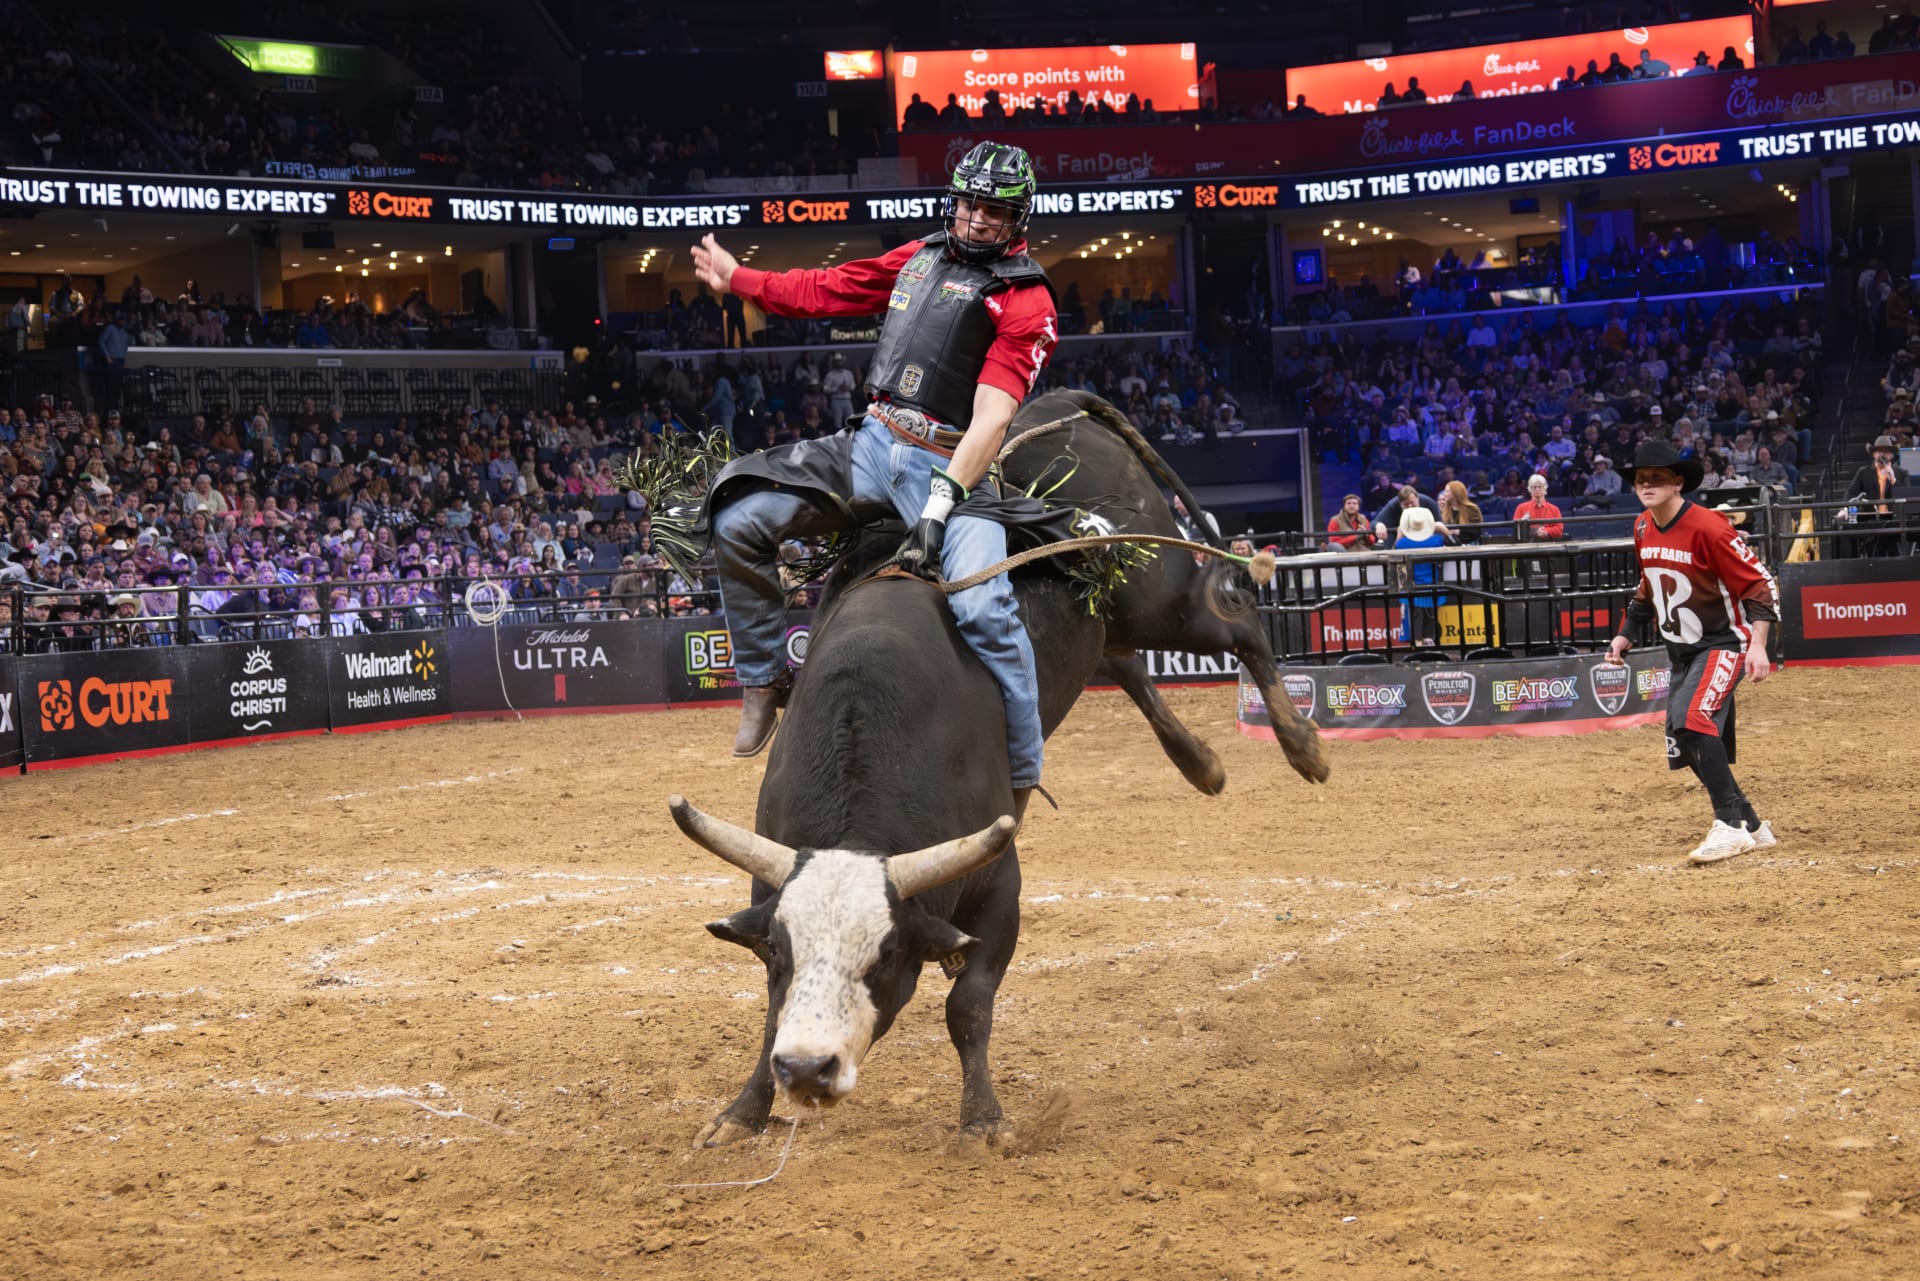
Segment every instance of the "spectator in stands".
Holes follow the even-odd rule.
[[[1371,550],[1379,545],[1380,539],[1373,525],[1369,523],[1362,509],[1361,496],[1350,493],[1343,498],[1341,508],[1329,519],[1327,527],[1329,545],[1332,550]]]
[[[1400,100],[1402,105],[1415,105],[1427,103],[1428,96],[1420,86],[1417,76],[1410,76],[1407,83],[1407,88],[1402,94]]]
[[[903,113],[903,128],[908,130],[936,128],[940,122],[938,110],[933,105],[922,100],[918,93],[914,93]]]
[[[1290,117],[1306,117],[1323,115],[1320,111],[1308,104],[1306,96],[1304,92],[1297,94],[1294,104],[1288,108],[1286,115]]]
[[[1420,507],[1412,507],[1401,511],[1393,551],[1414,551],[1445,545],[1445,533],[1432,512]],[[1401,598],[1405,624],[1404,639],[1415,645],[1434,645],[1438,640],[1437,607],[1445,603],[1446,597],[1428,594]],[[1429,588],[1440,581],[1440,567],[1434,560],[1415,559],[1408,567],[1408,582]]]
[[[1417,506],[1438,517],[1438,507],[1432,498],[1422,494],[1412,484],[1404,484],[1398,488],[1393,498],[1375,513],[1373,521],[1376,539],[1383,545],[1388,541],[1392,530],[1398,529],[1402,513]]]
[[[1448,533],[1453,541],[1463,544],[1477,543],[1481,537],[1484,518],[1482,510],[1469,496],[1467,484],[1455,478],[1443,487],[1439,504],[1439,523]]]
[[[1527,480],[1528,500],[1517,505],[1512,515],[1521,539],[1559,539],[1565,536],[1565,527],[1561,522],[1562,514],[1558,507],[1547,499],[1548,483],[1546,476],[1536,473]]]
[[[1734,46],[1726,46],[1722,58],[1715,68],[1719,71],[1733,71],[1745,69],[1745,64],[1738,55]]]
[[[1687,76],[1694,76],[1713,73],[1715,69],[1708,54],[1704,51],[1698,51],[1694,57],[1693,65],[1683,74]]]
[[[1631,72],[1632,78],[1644,80],[1666,78],[1672,74],[1672,69],[1669,63],[1653,57],[1650,50],[1643,46],[1639,53],[1637,63]]]

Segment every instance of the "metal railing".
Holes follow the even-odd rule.
[[[317,637],[479,625],[466,606],[467,587],[476,580],[496,583],[505,593],[498,624],[558,624],[720,613],[717,588],[676,586],[669,569],[641,569],[574,574],[500,575],[473,580],[460,576],[389,581],[342,580],[269,585],[82,588],[36,592],[17,585],[0,594],[8,613],[0,621],[0,653],[26,654]]]
[[[279,418],[297,414],[308,399],[323,410],[338,404],[350,418],[423,413],[496,400],[504,406],[545,410],[560,408],[566,378],[559,368],[477,368],[446,365],[397,368],[375,368],[354,366],[291,368],[211,364],[145,365],[120,372],[102,371],[118,384],[106,391],[106,403],[164,418],[251,412],[258,405]]]

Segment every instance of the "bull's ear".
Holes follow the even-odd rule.
[[[921,958],[923,962],[943,962],[956,955],[964,955],[979,944],[979,940],[965,933],[946,921],[927,916],[918,925],[917,931],[921,944]]]
[[[764,962],[769,961],[768,938],[770,931],[771,915],[764,904],[745,909],[730,916],[707,924],[706,929],[716,938],[745,947],[754,952]]]

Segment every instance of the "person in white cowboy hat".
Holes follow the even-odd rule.
[[[1443,546],[1445,542],[1445,530],[1432,513],[1423,507],[1415,506],[1402,510],[1393,549],[1397,551],[1412,551]],[[1405,639],[1417,646],[1437,643],[1438,633],[1436,609],[1446,598],[1426,595],[1400,598],[1405,617],[1402,633]],[[1408,579],[1413,585],[1430,587],[1439,580],[1439,566],[1430,559],[1415,557],[1408,566]]]

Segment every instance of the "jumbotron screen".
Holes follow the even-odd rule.
[[[890,58],[896,102],[896,116],[904,112],[913,94],[940,109],[951,92],[970,115],[979,115],[989,89],[998,89],[1001,103],[1009,112],[1044,100],[1059,107],[1076,90],[1083,101],[1108,101],[1120,109],[1130,94],[1152,102],[1158,111],[1189,111],[1199,106],[1198,70],[1194,43],[1179,44],[1082,46],[1051,48],[895,51]]]
[[[1431,100],[1447,100],[1467,81],[1478,98],[1550,91],[1570,67],[1583,74],[1590,59],[1604,70],[1615,51],[1630,68],[1638,63],[1643,48],[1677,75],[1692,66],[1695,54],[1704,51],[1716,65],[1730,45],[1747,65],[1752,66],[1753,30],[1751,17],[1743,15],[1647,27],[1635,27],[1570,36],[1393,56],[1291,69],[1286,72],[1289,104],[1304,92],[1309,105],[1329,115],[1372,110],[1388,81],[1401,93],[1413,77]]]

